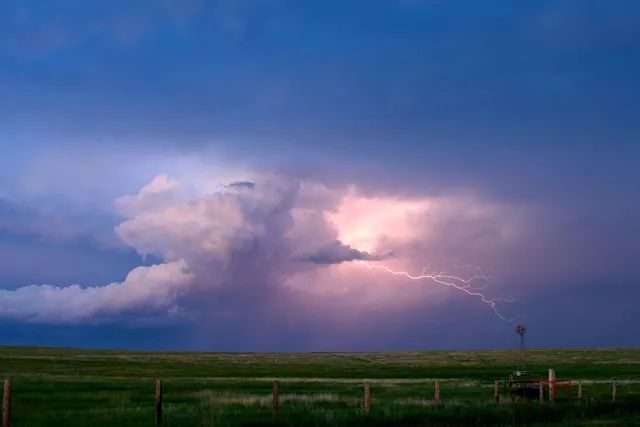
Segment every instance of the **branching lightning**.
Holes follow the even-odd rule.
[[[518,301],[511,299],[491,298],[487,297],[482,291],[487,286],[476,287],[474,282],[481,281],[485,283],[490,277],[483,275],[476,275],[466,278],[453,275],[445,272],[427,273],[425,267],[418,275],[403,271],[394,270],[383,264],[376,264],[362,260],[355,260],[355,262],[364,266],[371,270],[381,270],[390,274],[417,281],[424,280],[430,280],[440,285],[450,287],[462,292],[470,296],[476,297],[489,306],[497,317],[506,322],[512,322],[522,316],[517,316],[513,318],[509,318],[502,314],[497,308],[497,304],[501,302],[510,303],[514,303]]]

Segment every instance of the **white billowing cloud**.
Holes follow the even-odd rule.
[[[157,178],[135,196],[128,196],[119,200],[117,204],[124,207],[123,213],[129,213],[129,217],[115,229],[121,239],[142,254],[155,254],[167,260],[185,259],[190,266],[200,271],[211,273],[218,269],[224,269],[233,255],[241,251],[254,242],[271,234],[273,239],[282,239],[280,229],[284,230],[289,227],[290,215],[297,187],[275,179],[267,179],[257,188],[247,185],[225,185],[212,192],[196,188],[184,190],[182,196],[174,193],[178,186],[162,178]],[[188,197],[187,192],[195,193]]]
[[[336,240],[336,230],[327,225],[321,210],[313,208],[314,203],[326,208],[326,194],[319,195],[319,185],[308,185],[309,193],[302,198],[304,209],[297,210],[295,204],[302,192],[300,184],[271,176],[263,176],[259,182],[239,181],[213,187],[210,181],[187,185],[163,175],[157,176],[136,194],[122,197],[116,201],[116,207],[125,218],[115,231],[122,241],[134,248],[142,255],[153,254],[162,258],[166,263],[149,267],[139,267],[131,271],[125,281],[97,287],[35,285],[0,291],[0,316],[35,322],[75,322],[112,315],[123,312],[148,311],[163,312],[180,304],[181,298],[196,290],[212,292],[224,284],[233,286],[239,278],[259,286],[261,281],[278,269],[285,271],[297,268],[292,265],[304,261],[310,265],[336,263],[365,255]],[[312,220],[314,236],[310,239],[311,228],[294,224],[302,211],[308,212]]]
[[[318,182],[302,182],[282,176],[263,175],[217,184],[210,180],[175,181],[166,175],[158,175],[135,194],[122,197],[115,202],[124,219],[115,229],[117,237],[143,255],[152,254],[163,259],[165,264],[133,269],[123,282],[97,287],[35,285],[0,292],[0,316],[36,322],[76,322],[124,313],[129,315],[143,312],[164,313],[175,308],[207,311],[210,295],[242,305],[242,310],[252,310],[247,304],[267,304],[267,298],[281,294],[308,307],[315,302],[330,309],[318,311],[329,314],[333,298],[340,296],[358,300],[349,306],[368,310],[375,305],[420,305],[424,291],[414,284],[406,287],[401,297],[396,286],[385,284],[396,280],[392,277],[372,277],[372,272],[352,261],[384,262],[399,268],[422,269],[425,255],[436,260],[467,244],[478,254],[505,241],[505,231],[514,224],[506,218],[510,215],[498,207],[467,198],[406,198],[362,195],[354,188],[329,188]]]
[[[137,194],[123,197],[116,201],[116,205],[119,211],[127,216],[132,217],[147,212],[169,206],[179,200],[182,186],[179,182],[172,180],[165,174],[160,174],[154,178],[151,182],[143,187]]]
[[[193,196],[176,194],[181,185],[161,175],[157,177],[134,196],[127,196],[118,200],[117,205],[131,216],[115,229],[121,239],[142,254],[155,254],[167,260],[184,259],[196,270],[211,273],[215,268],[224,269],[233,257],[259,240],[269,239],[272,246],[282,245],[286,246],[290,260],[303,260],[318,264],[330,264],[366,257],[367,254],[338,241],[336,228],[326,220],[324,212],[335,205],[338,199],[329,197],[330,190],[320,184],[291,182],[276,177],[263,177],[260,182],[236,181],[212,191],[195,188],[190,190],[183,188],[184,193],[191,191]],[[208,284],[214,283],[216,278],[208,277]]]
[[[122,283],[115,282],[101,287],[83,287],[76,285],[61,287],[46,285],[34,285],[22,287],[15,290],[0,290],[0,316],[13,319],[37,322],[58,322],[62,323],[77,322],[97,317],[112,315],[124,310],[137,309],[159,309],[171,307],[179,296],[188,292],[194,276],[182,260],[158,265],[137,267],[130,272]]]

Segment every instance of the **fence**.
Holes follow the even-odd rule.
[[[561,386],[569,388],[568,398],[572,398],[573,385],[570,381],[562,380],[552,380],[541,379],[536,381],[540,404],[544,404],[546,390],[550,404],[556,400],[556,390]],[[362,388],[362,414],[367,417],[371,410],[373,400],[372,397],[376,390],[376,384],[380,387],[394,381],[398,384],[403,384],[402,380],[366,380],[361,382]],[[11,379],[5,379],[3,390],[2,419],[2,427],[10,427],[11,417],[13,385]],[[504,404],[503,396],[509,396],[508,403],[513,403],[521,398],[513,395],[509,387],[509,382],[504,380],[496,380],[493,384],[493,400],[497,405]],[[424,399],[413,403],[428,405],[438,405],[442,403],[449,397],[442,392],[442,380],[424,380],[421,384],[433,384],[433,394],[431,399]],[[162,378],[155,381],[155,425],[161,425],[163,418],[164,387]],[[273,417],[278,416],[281,406],[281,382],[283,381],[286,389],[287,379],[272,381],[271,405]],[[610,381],[611,402],[616,402],[620,381]],[[584,396],[584,381],[577,381],[577,400],[582,400]],[[605,382],[591,381],[587,383],[591,385],[597,384],[602,386]],[[485,398],[488,402],[491,395],[487,392]],[[635,383],[635,381],[621,382],[627,384]],[[410,380],[406,380],[407,384],[411,384]],[[318,382],[323,379],[313,379]]]

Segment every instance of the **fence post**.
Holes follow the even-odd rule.
[[[440,381],[436,381],[435,384],[435,392],[434,399],[435,403],[440,403],[441,399],[440,394]]]
[[[556,374],[554,369],[549,369],[549,401],[552,402],[555,400],[556,394]]]
[[[272,408],[272,412],[274,416],[278,415],[279,409],[279,381],[275,380],[273,382],[273,395]]]
[[[543,381],[539,381],[539,401],[541,405],[544,404],[544,383]]]
[[[364,412],[365,416],[368,416],[370,411],[370,401],[371,397],[370,388],[370,383],[365,381],[364,386]]]
[[[155,402],[155,424],[159,426],[162,422],[162,417],[163,395],[163,383],[162,379],[156,379]]]
[[[495,403],[498,404],[500,403],[500,395],[499,384],[500,384],[499,380],[495,380],[494,387],[494,395]]]
[[[616,402],[617,387],[617,383],[614,381],[613,380],[612,387],[612,402]]]
[[[582,400],[583,396],[583,388],[582,381],[579,381],[578,384],[578,400]]]
[[[10,379],[5,379],[4,383],[3,394],[2,419],[2,427],[10,427],[11,411],[11,401],[12,385]]]

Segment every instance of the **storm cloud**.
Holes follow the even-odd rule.
[[[314,264],[329,264],[374,257],[338,242],[336,233],[324,220],[322,207],[314,208],[312,196],[301,197],[305,204],[304,212],[314,214],[315,227],[313,236],[309,236],[294,219],[299,209],[296,204],[302,189],[299,182],[278,177],[267,177],[258,184],[234,183],[209,191],[173,180],[163,174],[156,177],[136,194],[118,199],[115,204],[126,219],[114,229],[122,241],[144,256],[152,255],[164,260],[164,264],[141,267],[132,270],[124,281],[100,287],[34,285],[0,291],[0,316],[36,322],[76,322],[131,310],[158,310],[166,312],[180,302],[181,297],[194,289],[206,293],[230,286],[247,270],[238,262],[253,263],[258,275],[255,280],[266,282],[270,270],[280,269],[282,273],[307,268],[302,261],[309,261]],[[265,283],[255,283],[255,287],[265,286]]]
[[[415,268],[425,259],[413,259],[408,248],[435,242],[431,236],[444,217],[452,217],[449,211],[462,202],[454,200],[422,199],[395,200],[359,195],[352,187],[331,189],[317,182],[304,183],[292,177],[270,174],[259,176],[253,185],[213,185],[208,181],[181,182],[161,173],[134,194],[119,198],[115,204],[124,218],[114,230],[120,239],[143,256],[154,256],[165,263],[138,267],[132,270],[123,282],[99,287],[34,285],[0,291],[0,316],[32,322],[66,323],[108,320],[110,315],[127,314],[132,317],[154,313],[160,317],[176,312],[198,315],[212,309],[220,298],[243,301],[269,311],[270,302],[265,295],[287,295],[291,303],[296,300],[317,300],[321,306],[322,295],[348,292],[367,282],[366,269],[356,266],[345,272],[343,278],[323,276],[322,270],[354,261],[383,261]],[[476,211],[484,213],[481,222],[485,227],[504,214],[474,202]],[[371,287],[368,299],[384,306],[390,287],[381,292]],[[431,261],[447,258],[449,251],[442,252],[443,243],[429,254]],[[492,241],[482,245],[482,251],[504,242]],[[480,227],[475,221],[464,220],[477,233]],[[456,241],[469,243],[471,239],[463,235]],[[306,278],[304,287],[299,286],[302,277]],[[357,248],[358,243],[366,246],[367,250]]]

